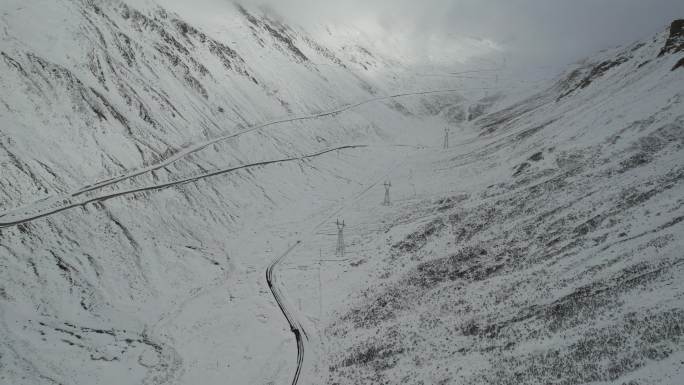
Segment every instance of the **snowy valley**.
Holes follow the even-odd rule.
[[[525,83],[508,76],[463,76],[464,68],[430,70],[378,49],[368,36],[327,28],[313,34],[258,7],[227,2],[206,16],[147,0],[7,0],[0,4],[0,374],[0,384],[680,384],[684,376],[684,269],[681,248],[684,244],[684,32],[680,21],[658,34],[631,45],[601,52],[546,83]],[[344,250],[337,250],[339,220],[344,222]],[[388,183],[390,205],[382,204]]]

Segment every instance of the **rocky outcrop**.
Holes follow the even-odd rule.
[[[673,21],[670,27],[670,33],[665,45],[659,53],[659,57],[664,55],[668,53],[672,54],[680,52],[684,50],[684,19],[679,19],[674,21]]]

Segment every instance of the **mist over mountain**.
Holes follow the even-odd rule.
[[[318,2],[313,3],[303,0],[270,1],[266,0],[247,0],[245,3],[265,6],[303,26],[340,23],[356,26],[380,40],[401,39],[405,49],[410,50],[424,60],[449,50],[451,46],[466,45],[470,39],[486,41],[491,50],[463,49],[456,55],[450,58],[451,62],[503,51],[509,59],[509,64],[519,67],[539,67],[550,66],[557,72],[580,59],[600,50],[630,43],[665,28],[676,16],[684,14],[684,4],[669,0],[659,0],[646,2],[634,0],[611,0],[598,2],[589,0],[573,1],[555,1],[525,0],[521,1],[431,0],[422,2],[378,0],[374,1]],[[206,0],[210,9],[214,0]]]

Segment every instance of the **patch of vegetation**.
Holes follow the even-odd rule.
[[[623,376],[643,366],[649,361],[658,361],[669,357],[681,342],[684,331],[684,311],[680,309],[659,312],[631,313],[626,315],[621,324],[603,328],[592,328],[585,331],[579,339],[562,349],[542,349],[529,353],[514,352],[493,363],[490,371],[482,372],[467,383],[474,384],[487,383],[497,385],[509,385],[525,383],[550,383],[564,385],[574,385],[595,382],[616,381]]]
[[[438,218],[431,221],[420,229],[410,234],[403,240],[393,245],[392,250],[396,253],[413,253],[423,248],[427,243],[429,238],[440,233],[445,228],[445,224],[442,218]]]
[[[474,247],[467,247],[450,256],[433,260],[419,264],[415,270],[410,273],[407,278],[408,284],[424,289],[433,287],[436,285],[445,281],[453,281],[459,279],[478,281],[488,278],[502,267],[502,265],[490,264],[485,260],[488,254],[485,249]]]

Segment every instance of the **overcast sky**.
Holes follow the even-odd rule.
[[[684,18],[684,0],[678,0],[329,0],[242,0],[253,3],[267,3],[285,16],[305,25],[312,22],[341,22],[349,24],[369,25],[372,21],[389,34],[406,34],[413,37],[407,43],[419,46],[436,37],[475,37],[491,40],[511,55],[513,61],[520,63],[545,63],[551,65],[560,65],[574,62],[599,50],[645,38],[659,31],[676,18]]]
[[[417,59],[450,51],[461,59],[482,54],[482,50],[468,48],[473,39],[483,39],[487,46],[504,53],[510,64],[528,67],[551,67],[560,69],[600,50],[646,38],[662,30],[674,19],[684,17],[684,0],[237,0],[243,4],[264,5],[274,9],[287,20],[306,27],[333,23],[355,26],[369,33],[375,41],[400,41],[408,53],[414,52]],[[160,3],[179,3],[191,10],[211,13],[211,7],[224,6],[234,0],[156,0]]]

